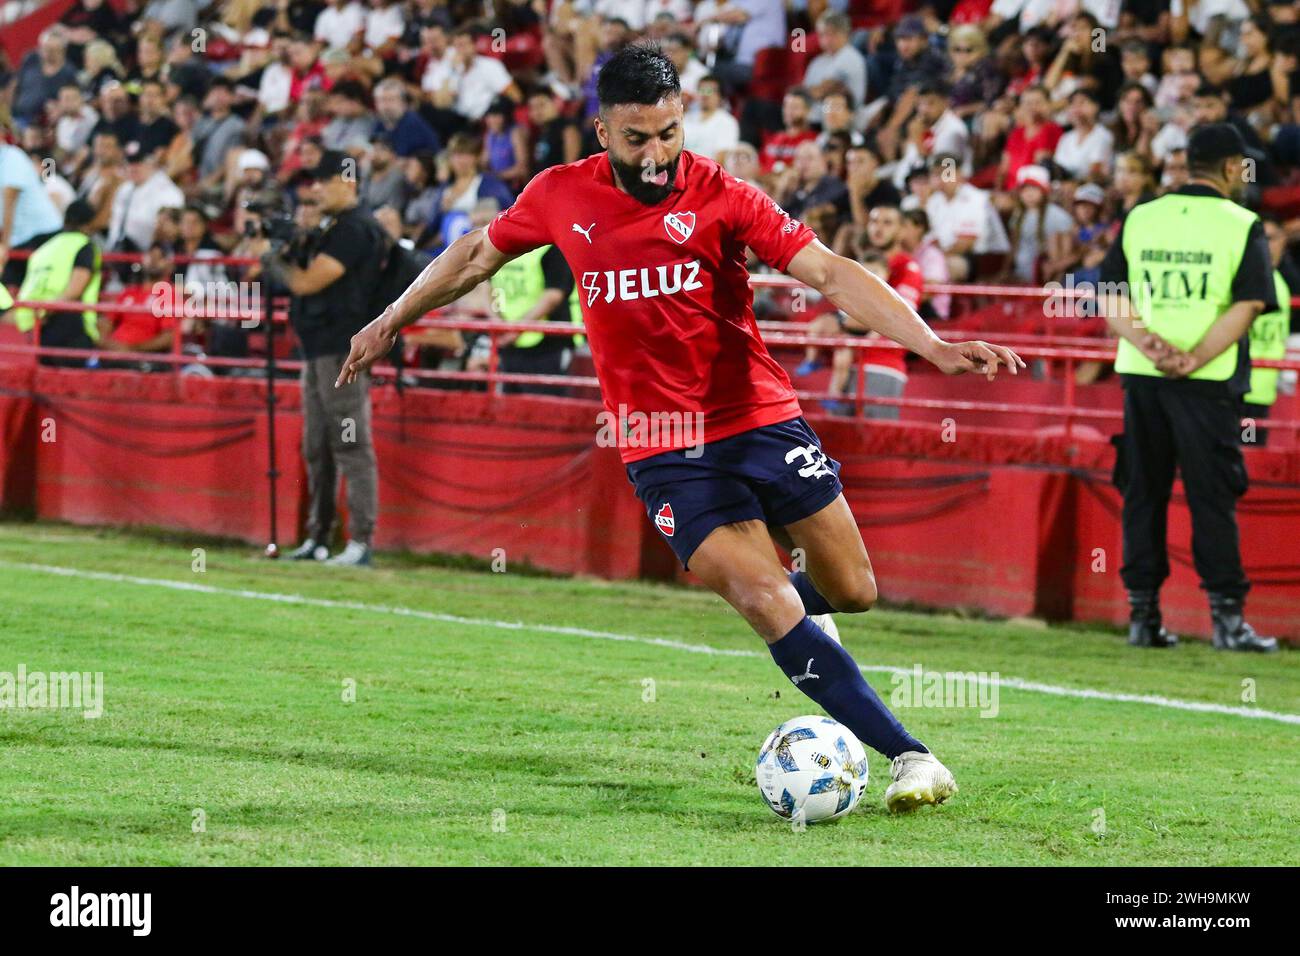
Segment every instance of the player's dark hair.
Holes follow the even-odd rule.
[[[597,79],[597,95],[601,111],[613,106],[628,104],[652,105],[669,96],[680,95],[681,89],[679,75],[673,63],[655,44],[633,43],[621,48],[602,66]]]
[[[922,209],[916,208],[903,211],[903,217],[904,219],[919,227],[924,231],[928,232],[930,226],[928,214]]]

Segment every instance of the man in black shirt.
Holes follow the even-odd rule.
[[[580,157],[582,138],[577,125],[573,120],[561,114],[553,93],[546,89],[537,89],[529,94],[527,102],[530,121],[537,131],[533,145],[530,166],[530,176],[534,176],[543,170],[552,166],[575,161]]]
[[[152,155],[168,148],[179,131],[178,125],[169,117],[165,87],[161,81],[154,79],[142,81],[138,105],[138,139],[144,152]]]
[[[290,263],[278,252],[263,256],[263,275],[274,285],[285,287],[294,295],[290,318],[303,352],[303,453],[307,466],[311,501],[306,538],[289,558],[325,560],[335,512],[336,481],[341,470],[348,489],[349,530],[347,548],[329,561],[336,565],[369,565],[377,507],[377,469],[371,436],[368,374],[341,388],[334,387],[350,348],[351,337],[371,320],[369,298],[378,281],[384,238],[379,222],[357,205],[357,162],[339,151],[327,151],[318,165],[304,175],[313,182],[310,201],[319,202],[322,218],[318,235],[301,264]]]
[[[1172,647],[1177,640],[1162,627],[1157,593],[1170,572],[1166,547],[1167,515],[1176,465],[1182,478],[1192,519],[1194,563],[1210,602],[1215,648],[1242,651],[1276,651],[1276,639],[1260,637],[1244,619],[1244,598],[1250,587],[1242,565],[1235,512],[1237,498],[1247,490],[1247,476],[1241,448],[1239,402],[1250,385],[1249,329],[1258,316],[1278,309],[1269,249],[1260,217],[1233,202],[1245,185],[1245,143],[1232,125],[1218,122],[1193,129],[1188,146],[1189,184],[1131,210],[1100,268],[1100,303],[1111,329],[1121,338],[1115,364],[1124,388],[1124,433],[1112,439],[1118,452],[1113,480],[1124,496],[1122,577],[1131,603],[1129,644],[1147,647]]]

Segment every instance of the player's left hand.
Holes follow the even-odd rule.
[[[355,381],[358,375],[368,370],[377,361],[390,352],[396,340],[396,332],[390,329],[386,321],[394,311],[391,304],[384,312],[354,335],[350,342],[350,352],[343,364],[340,374],[335,384],[336,389]]]
[[[1004,365],[1013,374],[1018,374],[1019,369],[1027,367],[1025,362],[1011,349],[977,340],[957,343],[944,343],[936,349],[936,353],[930,357],[930,361],[946,374],[955,375],[969,372],[984,373],[990,382],[995,376],[999,367]]]

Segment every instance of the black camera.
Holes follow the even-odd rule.
[[[290,243],[298,236],[298,228],[292,217],[277,210],[273,215],[250,205],[249,210],[258,213],[259,217],[257,221],[244,221],[244,237],[249,238],[265,238],[271,241],[273,245]]]

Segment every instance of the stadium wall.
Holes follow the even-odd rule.
[[[1107,481],[1114,453],[1107,441],[1061,435],[967,430],[960,442],[945,441],[938,425],[862,424],[835,419],[813,421],[831,454],[842,461],[846,492],[866,538],[885,600],[950,608],[979,608],[995,614],[1122,623],[1128,613],[1120,580],[1119,496]],[[555,572],[605,577],[691,580],[679,570],[633,493],[616,450],[594,445],[594,405],[576,400],[385,387],[374,392],[374,431],[381,478],[378,548],[492,557],[501,548],[509,566],[525,562]],[[158,526],[265,543],[269,536],[265,386],[260,381],[0,365],[0,507],[72,523]],[[1300,643],[1300,451],[1251,450],[1252,487],[1240,506],[1243,549],[1255,586],[1249,606],[1256,627]],[[307,502],[299,449],[300,393],[294,381],[277,384],[278,525],[281,545],[296,538]],[[1167,620],[1182,634],[1207,635],[1210,619],[1188,555],[1190,520],[1178,492],[1169,522],[1174,573],[1163,594]]]

